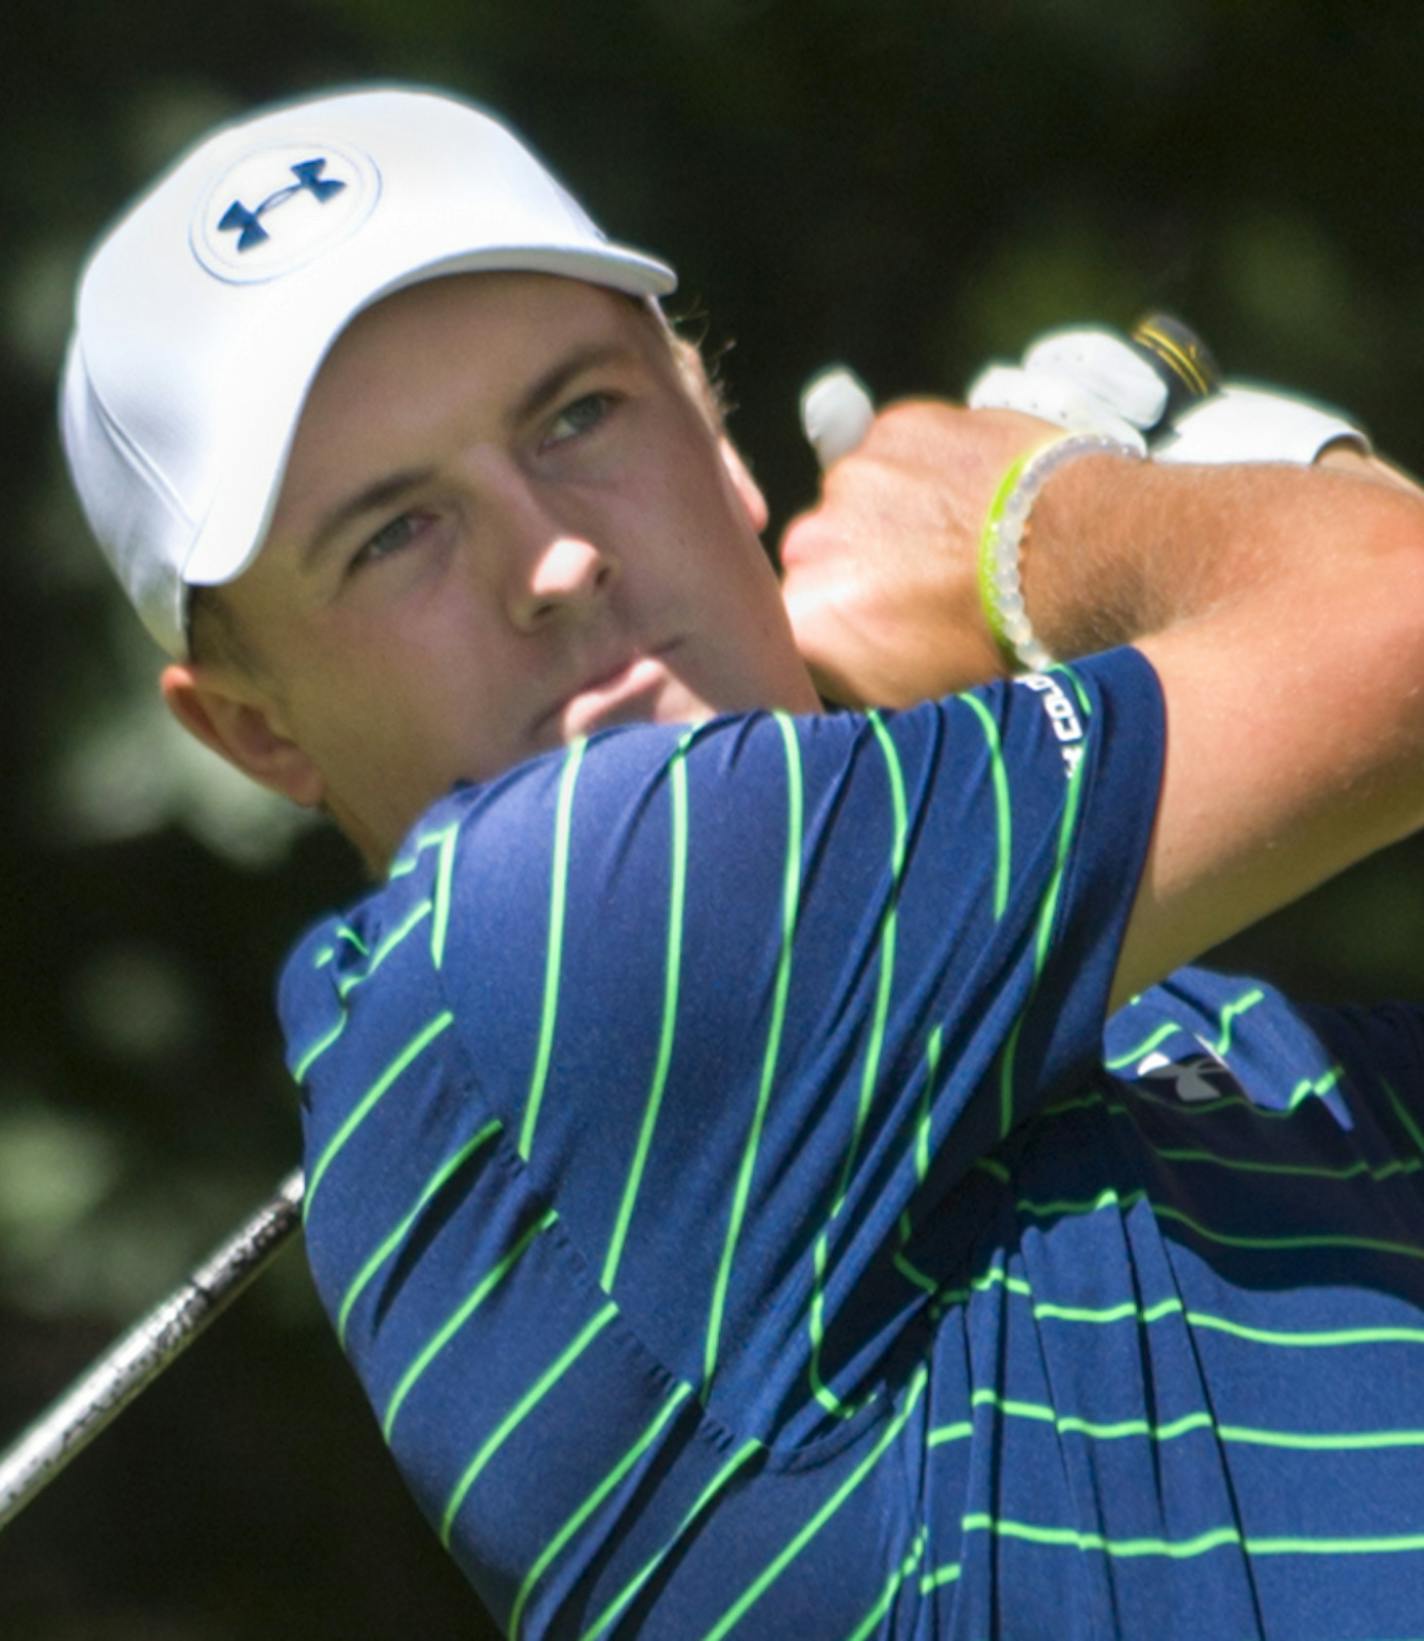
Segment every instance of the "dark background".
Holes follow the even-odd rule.
[[[5,529],[0,561],[0,952],[0,1441],[34,1415],[117,1329],[153,1302],[295,1162],[296,1121],[273,1024],[270,985],[283,949],[304,923],[358,882],[344,845],[253,804],[161,719],[152,687],[156,656],[107,584],[61,481],[51,407],[74,273],[84,246],[129,194],[197,132],[253,102],[371,76],[424,79],[492,103],[525,130],[607,226],[679,264],[682,311],[704,311],[740,407],[733,421],[781,520],[810,496],[815,474],[794,427],[798,384],[827,358],[848,358],[882,394],[960,388],[980,363],[1049,325],[1089,317],[1126,325],[1144,308],[1168,305],[1196,323],[1234,373],[1285,382],[1351,407],[1404,464],[1424,469],[1424,213],[1418,208],[1424,20],[1416,3],[1013,0],[978,6],[911,0],[633,0],[601,6],[503,0],[245,0],[240,4],[11,2],[0,47],[0,395]],[[227,1641],[261,1634],[315,1641],[485,1635],[483,1617],[406,1499],[313,1301],[299,1255],[293,1253],[0,1539],[0,1636],[26,1641]],[[1315,996],[1420,994],[1424,968],[1424,852],[1410,844],[1381,857],[1246,939],[1229,955]]]

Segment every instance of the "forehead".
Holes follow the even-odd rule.
[[[266,543],[253,571],[293,554],[344,502],[415,471],[434,470],[473,441],[515,437],[595,367],[678,394],[680,382],[670,338],[659,316],[638,299],[581,281],[538,273],[479,273],[437,278],[398,291],[357,315],[331,348],[308,394],[294,434]]]
[[[470,387],[527,363],[534,368],[551,353],[594,336],[624,342],[637,352],[654,339],[659,323],[642,301],[599,286],[554,275],[519,272],[481,272],[427,280],[394,293],[361,312],[340,335],[325,359],[308,399],[306,408],[341,391],[351,378],[407,369],[412,361],[455,363],[470,374]]]

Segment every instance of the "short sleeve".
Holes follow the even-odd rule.
[[[688,730],[642,727],[609,732],[447,800],[427,817],[384,891],[325,941],[328,988],[360,982],[360,1012],[399,1020],[377,1032],[433,1069],[406,1074],[406,1131],[446,1132],[452,1100],[495,1131],[524,1187],[554,1212],[588,1283],[612,1298],[654,1356],[734,1425],[806,1436],[865,1396],[927,1321],[942,1273],[917,1267],[906,1227],[925,1223],[1024,1118],[1095,1064],[1108,991],[1155,811],[1163,737],[1160,692],[1144,659],[1128,651],[897,714],[733,717]],[[315,1008],[294,983],[283,993],[296,1069],[348,1015],[351,994]],[[307,1146],[320,1165],[354,1107],[312,1097]],[[361,1140],[348,1133],[320,1183],[332,1199],[361,1174]],[[372,962],[400,935],[407,954],[382,983],[366,979]],[[388,1152],[392,1133],[380,1128],[368,1142]]]

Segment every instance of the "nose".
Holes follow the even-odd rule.
[[[521,630],[534,631],[559,619],[577,616],[598,604],[615,577],[615,562],[585,534],[546,529],[541,538],[529,541],[509,581],[508,607],[511,619]]]
[[[495,498],[486,490],[487,505],[493,503],[483,522],[499,537],[499,568],[504,606],[513,626],[530,633],[560,620],[577,619],[597,606],[618,576],[618,559],[589,531],[586,521],[570,519],[543,497],[527,476],[507,477]]]

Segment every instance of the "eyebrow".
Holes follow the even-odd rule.
[[[608,364],[636,359],[636,351],[625,341],[592,343],[576,349],[557,362],[529,388],[516,404],[507,419],[511,427],[535,418],[560,396],[570,382],[584,372]]]
[[[300,552],[301,570],[310,571],[331,542],[358,518],[393,507],[432,477],[435,469],[426,467],[404,469],[382,476],[326,510]],[[504,418],[507,426],[512,429],[538,417],[563,393],[569,383],[587,370],[636,357],[636,351],[624,341],[595,343],[577,349],[557,362],[530,386]]]
[[[432,476],[434,469],[427,467],[401,470],[381,477],[338,503],[325,513],[301,550],[300,566],[303,571],[310,571],[331,542],[353,522],[362,516],[390,508]]]

